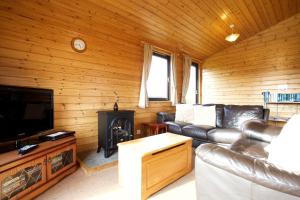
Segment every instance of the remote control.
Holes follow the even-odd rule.
[[[34,144],[32,145],[26,145],[21,148],[18,150],[19,154],[23,155],[31,151],[39,146],[38,144]]]

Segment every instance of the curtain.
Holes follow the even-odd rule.
[[[184,55],[183,58],[183,79],[182,90],[182,94],[181,103],[186,103],[186,97],[189,86],[190,73],[190,69],[192,62],[192,60],[190,56],[186,55]]]
[[[176,65],[176,54],[172,54],[171,57],[171,78],[170,76],[171,82],[170,95],[170,99],[172,103],[173,107],[174,106],[176,105],[178,101],[177,96],[177,75],[176,68],[177,70]]]
[[[148,107],[149,103],[148,101],[147,86],[147,82],[150,71],[151,65],[152,60],[153,46],[148,44],[145,44],[144,47],[144,60],[143,65],[142,78],[140,91],[139,102],[139,106],[140,108],[144,108]]]

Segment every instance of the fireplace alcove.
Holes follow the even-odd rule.
[[[134,111],[130,110],[121,110],[119,111],[98,111],[98,147],[97,152],[99,153],[102,147],[104,150],[104,157],[107,158],[117,151],[117,143],[126,141],[134,139]]]

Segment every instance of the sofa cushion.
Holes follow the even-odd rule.
[[[228,129],[218,128],[217,129],[213,129],[209,131],[208,130],[207,136],[209,140],[213,142],[220,143],[231,144],[235,142],[239,139],[243,137],[243,136],[242,132],[237,129],[227,128]]]
[[[178,134],[182,134],[182,127],[189,125],[192,125],[189,123],[183,122],[179,122],[169,121],[164,123],[168,126],[168,132],[170,132]]]
[[[203,106],[216,106],[216,127],[218,128],[222,128],[223,126],[223,122],[224,108],[224,104],[203,104]]]
[[[192,104],[177,104],[176,106],[175,121],[179,121],[189,123],[193,123],[194,119],[194,108]]]
[[[281,132],[278,137],[274,139],[268,147],[268,149],[267,149],[269,153],[268,161],[276,166],[281,169],[300,175],[300,159],[299,155],[300,147],[299,143],[300,137],[299,131],[300,129],[300,114],[296,114],[292,116],[292,117],[283,127]]]
[[[244,155],[250,156],[254,158],[265,159],[268,157],[268,153],[264,149],[269,143],[261,141],[251,139],[247,138],[244,138],[240,139],[233,144],[232,145],[230,149],[234,151],[238,152]]]
[[[253,119],[263,119],[263,106],[246,106],[230,105],[226,105],[224,108],[223,128],[235,128],[240,129],[241,126],[245,121]]]
[[[204,125],[211,126],[215,127],[216,125],[216,107],[214,106],[209,106],[195,105],[194,108],[194,125]]]
[[[216,127],[205,125],[187,125],[182,128],[182,135],[188,136],[193,138],[203,140],[207,140],[207,132],[215,128]]]

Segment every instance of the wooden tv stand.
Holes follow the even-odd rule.
[[[68,175],[72,173],[77,169],[76,156],[76,139],[73,135],[65,138],[54,141],[48,141],[40,143],[38,148],[24,155],[19,155],[16,150],[0,154],[0,200],[5,200],[10,199],[14,200],[19,199],[31,199],[37,196],[47,189],[55,184]]]

